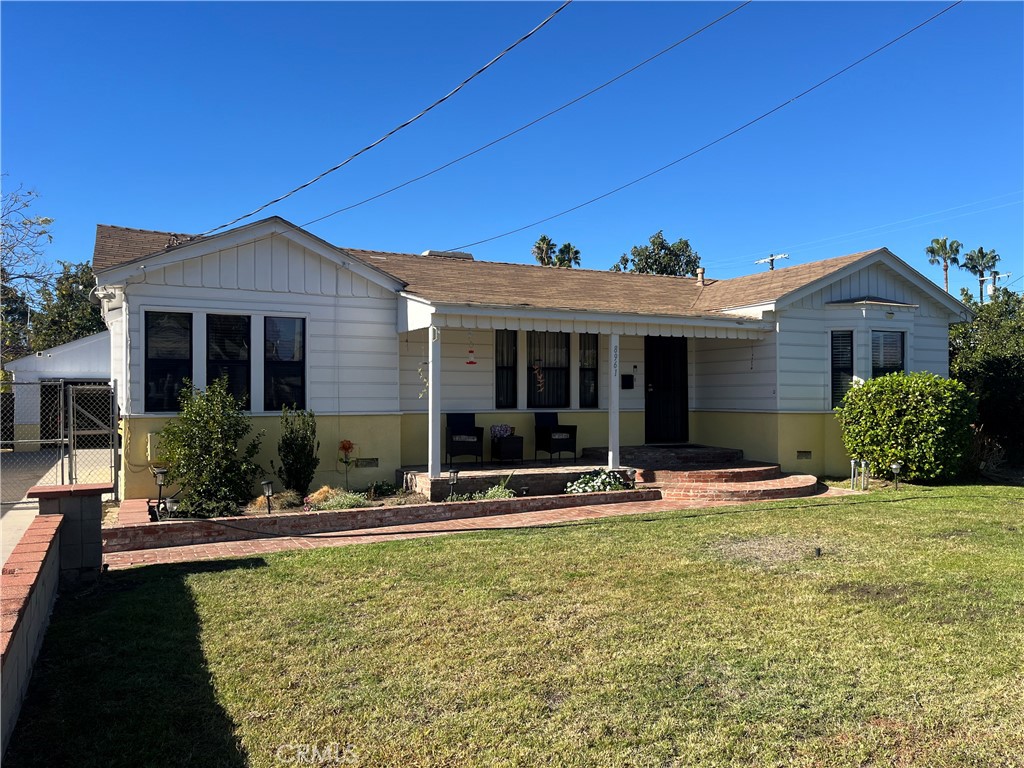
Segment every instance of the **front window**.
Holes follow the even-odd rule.
[[[264,391],[264,411],[280,411],[284,405],[298,409],[304,409],[306,396],[305,367],[305,319],[299,318],[265,317]]]
[[[529,408],[565,408],[569,406],[569,334],[558,332],[528,332],[528,391],[527,404]]]
[[[192,315],[188,313],[166,312],[145,312],[145,410],[149,412],[176,411],[179,407],[179,397],[185,381],[193,378],[192,343]]]
[[[904,341],[905,333],[900,331],[872,331],[872,378],[878,377],[895,372],[901,372],[905,371],[904,356],[905,345]]]
[[[495,407],[500,409],[517,408],[517,332],[513,330],[495,330]]]
[[[833,409],[838,407],[849,390],[852,386],[854,373],[853,356],[853,331],[847,330],[831,331],[831,401]]]
[[[250,353],[250,320],[249,316],[211,314],[207,316],[207,382],[209,383],[223,377],[227,378],[228,390],[245,408],[249,408],[250,394],[250,372],[251,368]]]
[[[594,334],[580,334],[579,386],[580,408],[598,408],[598,336]]]

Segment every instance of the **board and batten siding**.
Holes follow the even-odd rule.
[[[128,284],[129,377],[132,384],[130,413],[143,413],[144,349],[144,311],[176,311],[193,313],[193,365],[198,386],[205,386],[205,317],[209,314],[243,314],[252,317],[253,356],[252,381],[262,375],[262,318],[269,315],[306,318],[306,406],[319,414],[398,413],[398,344],[396,332],[397,300],[395,294],[285,238],[275,237],[216,251],[144,273],[144,281]]]
[[[948,375],[948,311],[891,269],[881,264],[875,264],[824,287],[778,312],[778,410],[782,412],[831,411],[831,381],[830,345],[832,330],[852,330],[854,334],[855,376],[868,379],[871,374],[871,331],[880,330],[904,331],[905,335],[905,365],[907,371],[927,371],[944,376]],[[835,305],[834,303],[872,297],[915,306],[903,308],[874,305]],[[886,317],[887,310],[892,310],[893,318]]]
[[[690,375],[689,400],[690,408],[698,410],[755,411],[774,410],[776,401],[776,338],[772,335],[760,340],[689,339]]]

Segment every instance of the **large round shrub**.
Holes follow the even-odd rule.
[[[885,475],[894,461],[903,461],[902,478],[922,480],[952,479],[958,475],[970,450],[972,431],[971,425],[975,418],[977,406],[975,397],[959,382],[928,373],[918,372],[909,374],[896,373],[872,379],[850,390],[836,411],[842,430],[844,445],[851,458],[869,461],[871,474]]]

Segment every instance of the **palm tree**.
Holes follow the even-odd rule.
[[[570,243],[566,242],[559,248],[554,261],[554,266],[567,268],[578,267],[580,263],[581,252]]]
[[[948,294],[948,270],[950,265],[959,266],[958,258],[962,245],[959,241],[953,240],[947,243],[947,237],[933,239],[930,245],[924,248],[929,257],[929,263],[933,265],[942,264],[944,276],[944,289]]]
[[[1001,257],[993,250],[986,251],[982,246],[966,254],[963,265],[965,269],[979,278],[979,302],[984,303],[984,282],[986,270],[994,282],[998,272],[995,268]]]
[[[532,254],[540,265],[545,266],[553,266],[555,253],[558,245],[550,239],[547,235],[541,235],[535,244],[532,249]]]

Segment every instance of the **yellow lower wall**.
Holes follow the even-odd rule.
[[[780,463],[784,471],[843,477],[849,472],[849,460],[842,445],[839,425],[832,413],[787,414],[692,411],[690,415],[690,442],[742,449],[747,459]],[[355,442],[354,459],[377,458],[377,468],[349,468],[349,487],[361,488],[376,480],[394,481],[397,467],[427,464],[427,414],[398,414],[365,416],[318,416],[318,431],[320,464],[312,487],[328,484],[340,487],[345,481],[344,465],[338,460],[337,444],[344,438]],[[150,467],[155,462],[159,444],[155,437],[168,418],[132,417],[122,420],[123,453],[120,480],[121,498],[147,498],[157,494]],[[516,433],[524,437],[524,458],[534,457],[534,421],[532,412],[478,413],[477,424],[485,429],[485,460],[490,456],[489,428],[492,424],[505,423],[516,427]],[[560,413],[560,423],[578,425],[578,450],[607,445],[607,412],[573,412]],[[277,445],[280,434],[280,418],[276,417],[252,417],[253,430],[265,432],[258,460],[272,479],[271,460],[277,464]],[[621,412],[620,417],[620,445],[642,445],[644,441],[644,412]],[[797,459],[797,451],[810,451],[811,459]]]
[[[13,448],[16,451],[38,451],[41,447],[39,442],[40,438],[40,424],[14,424],[13,429],[13,438],[15,442]],[[26,442],[17,442],[19,441],[28,441]]]
[[[349,487],[362,488],[377,480],[395,481],[395,469],[401,465],[401,415],[366,416],[322,416],[317,419],[320,463],[313,481],[313,489],[325,484],[340,486],[345,482],[344,466],[338,459],[338,444],[343,439],[352,440],[355,444],[352,459],[378,459],[378,467],[357,468],[352,464],[349,471]],[[150,439],[150,434],[158,432],[169,418],[132,417],[122,420],[123,451],[120,487],[123,498],[148,498],[156,495],[156,488],[149,466],[157,460],[149,455],[149,443],[158,451],[158,440]],[[280,481],[272,474],[271,461],[279,468],[277,446],[280,435],[280,416],[268,417],[252,417],[253,434],[261,430],[265,433],[257,460],[267,472],[266,476],[276,481],[275,488],[281,488]],[[253,490],[253,496],[259,495],[258,483]]]
[[[534,452],[534,412],[508,411],[476,414],[476,424],[484,429],[485,444],[484,457],[489,461],[490,453],[489,429],[492,424],[506,424],[515,427],[516,434],[524,437],[524,458],[532,459]],[[606,446],[608,442],[608,424],[607,413],[602,411],[574,411],[559,413],[559,423],[577,425],[577,451],[581,452],[584,448]],[[425,413],[415,414],[404,414],[401,418],[402,444],[402,466],[426,465],[428,449],[428,419]],[[638,445],[644,443],[644,414],[640,412],[620,412],[620,445]],[[442,452],[444,447],[442,429]]]
[[[690,441],[722,447],[738,448],[744,451],[745,458],[779,463],[783,471],[811,474],[819,476],[845,477],[849,471],[849,459],[842,444],[840,427],[833,413],[710,412],[706,411],[695,411],[690,413]],[[810,458],[797,458],[798,452],[810,452]]]

